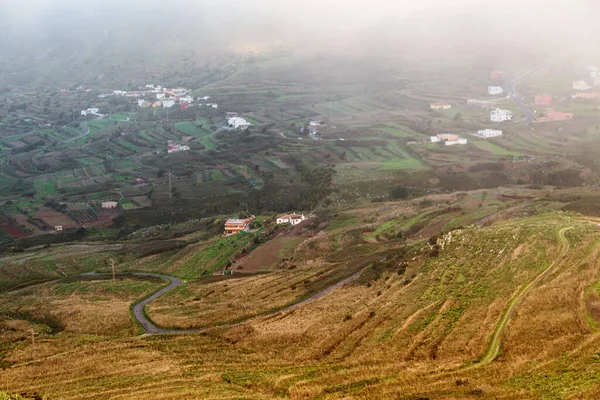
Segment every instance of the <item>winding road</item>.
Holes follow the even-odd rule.
[[[520,96],[518,92],[517,86],[522,80],[541,69],[553,63],[558,60],[563,58],[577,51],[577,49],[552,58],[539,65],[523,74],[512,80],[507,82],[505,86],[505,90],[509,95],[512,99],[515,104],[522,110],[526,118],[526,122],[529,126],[535,119],[535,113],[528,108],[523,101]]]
[[[82,130],[82,133],[76,137],[68,139],[65,140],[64,143],[70,143],[80,139],[90,134],[90,128],[87,121],[83,121],[85,122],[81,122],[80,126]]]
[[[481,360],[477,363],[465,368],[468,369],[485,366],[494,360],[498,356],[501,345],[501,338],[505,330],[513,316],[514,312],[519,304],[531,290],[532,288],[547,277],[557,265],[561,263],[566,256],[570,249],[570,241],[565,237],[565,233],[573,227],[567,227],[560,230],[558,234],[560,240],[563,248],[561,253],[549,267],[541,273],[532,281],[518,292],[510,301],[507,308],[498,324],[492,337],[491,342],[487,351]]]
[[[145,307],[150,303],[167,293],[173,290],[184,283],[181,279],[175,277],[164,275],[149,273],[133,273],[134,276],[141,277],[149,277],[161,279],[169,281],[169,285],[137,303],[132,308],[132,313],[134,318],[144,330],[146,335],[172,335],[193,334],[202,333],[212,328],[210,327],[195,329],[168,329],[157,326],[148,318],[145,312]],[[243,321],[235,323],[223,325],[219,325],[219,327],[234,327],[245,323],[255,318],[272,316],[284,312],[290,311],[307,304],[318,300],[326,296],[335,290],[355,280],[361,275],[362,270],[345,279],[304,300],[281,309],[264,314],[253,316]],[[97,274],[85,274],[85,276],[93,276]]]

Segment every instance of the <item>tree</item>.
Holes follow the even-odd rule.
[[[400,185],[393,187],[390,192],[391,197],[395,199],[404,199],[408,197],[409,195],[409,190],[405,187],[401,185]]]
[[[462,114],[460,113],[456,113],[458,114],[455,114],[453,118],[455,122],[456,121],[462,120]]]

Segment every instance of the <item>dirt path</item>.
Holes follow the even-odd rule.
[[[467,368],[468,369],[475,368],[487,365],[497,357],[500,350],[501,342],[501,338],[516,309],[519,304],[530,291],[537,284],[547,277],[552,271],[555,266],[561,263],[566,256],[570,249],[570,243],[565,236],[566,231],[573,229],[571,226],[560,230],[558,234],[560,240],[563,248],[560,254],[551,265],[527,285],[520,290],[510,301],[507,308],[498,324],[494,333],[489,347],[483,358],[477,363]]]
[[[183,330],[162,328],[154,324],[147,316],[145,312],[145,306],[184,283],[181,279],[169,276],[149,273],[134,273],[133,275],[140,277],[150,277],[162,279],[169,281],[169,285],[163,288],[150,296],[135,304],[132,308],[132,313],[135,320],[141,325],[144,330],[146,335],[176,335],[201,333],[212,329],[211,327],[196,329],[189,329]],[[359,271],[351,276],[308,298],[299,302],[278,310],[264,314],[250,317],[243,321],[231,324],[221,325],[218,327],[234,327],[245,323],[252,319],[268,317],[281,313],[293,310],[299,307],[316,301],[326,296],[335,290],[355,280],[361,275],[362,271]],[[89,276],[94,274],[87,274],[83,276]]]

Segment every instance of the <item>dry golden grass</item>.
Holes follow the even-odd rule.
[[[162,326],[186,328],[216,325],[248,318],[263,313],[291,304],[307,296],[311,287],[310,284],[316,280],[326,278],[332,269],[331,265],[315,262],[307,262],[296,266],[291,270],[278,271],[271,274],[245,277],[237,274],[234,278],[211,283],[205,283],[201,281],[192,282],[150,304],[147,308],[147,312],[153,321]]]
[[[81,334],[127,336],[136,334],[137,329],[131,318],[129,311],[130,305],[142,297],[154,291],[163,284],[158,281],[142,281],[131,279],[120,279],[114,283],[109,280],[90,280],[80,281],[74,279],[67,282],[51,283],[42,284],[0,296],[0,316],[4,316],[0,325],[12,333],[13,324],[26,323],[26,319],[30,321],[37,321],[40,326],[36,331],[48,331],[77,333]],[[15,330],[19,332],[32,328],[24,328]]]
[[[25,340],[13,348],[3,347],[3,360],[17,365],[0,372],[0,378],[11,392],[34,391],[63,399],[176,399],[180,398],[317,399],[452,399],[479,398],[483,399],[594,398],[600,391],[599,334],[591,327],[586,305],[586,293],[598,280],[598,230],[592,225],[558,213],[526,220],[501,222],[491,227],[459,230],[442,238],[443,248],[434,257],[428,244],[420,244],[409,257],[404,275],[392,265],[372,281],[358,281],[312,303],[276,315],[255,318],[241,325],[214,329],[201,335],[108,339],[79,334],[41,335],[34,346]],[[291,287],[303,283],[308,275],[318,280],[317,271],[333,271],[361,261],[389,257],[395,250],[388,247],[362,244],[363,254],[351,246],[340,249],[339,236],[356,225],[329,232],[297,252],[296,270],[210,283],[190,283],[179,292],[158,301],[149,308],[150,317],[167,325],[217,323],[232,318],[249,316],[298,298]],[[492,334],[511,297],[522,287],[547,268],[562,250],[556,232],[567,225],[574,227],[567,235],[573,248],[555,270],[523,299],[503,336],[501,356],[494,362],[478,368],[468,368],[485,353]],[[11,343],[18,343],[30,325],[24,321],[14,321]],[[322,256],[329,251],[334,258],[345,252],[348,258],[339,264],[327,264]],[[47,299],[67,308],[69,298],[57,299],[39,290]]]

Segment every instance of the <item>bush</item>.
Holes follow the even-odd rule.
[[[408,197],[409,196],[409,192],[407,188],[401,185],[399,185],[392,188],[390,194],[392,198],[397,199],[404,199]]]

